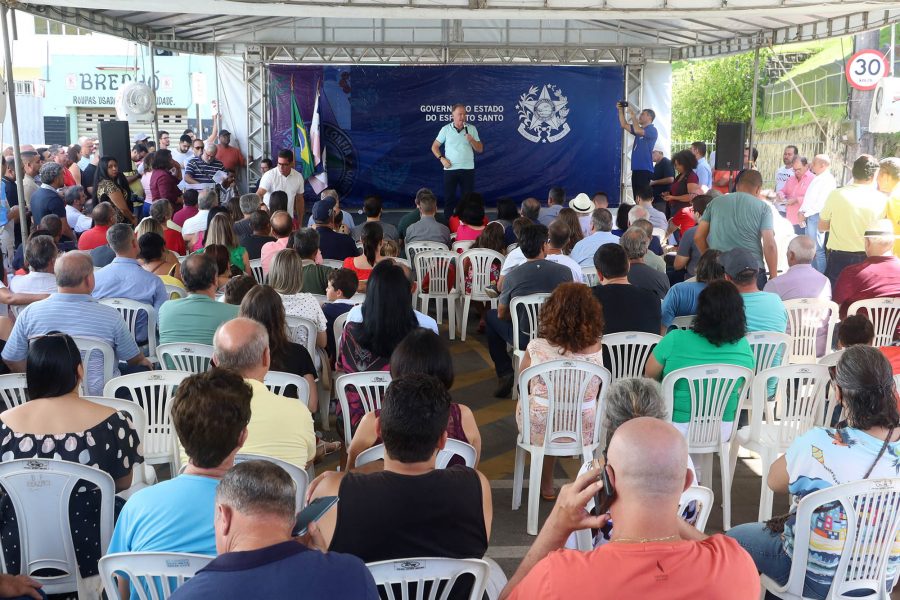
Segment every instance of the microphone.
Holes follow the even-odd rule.
[[[468,131],[467,125],[465,126],[464,127],[465,133],[468,135],[469,132]]]

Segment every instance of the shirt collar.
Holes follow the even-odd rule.
[[[90,294],[81,294],[58,292],[51,295],[50,297],[56,301],[69,302],[97,302]]]
[[[219,555],[202,570],[207,571],[235,571],[252,569],[310,551],[307,547],[292,540],[288,540],[274,545],[250,551],[230,552]]]
[[[41,183],[40,187],[44,189],[47,189],[56,192],[58,192],[58,190],[47,184],[43,183]]]
[[[138,263],[136,259],[129,258],[125,257],[118,257],[113,259],[112,263],[127,264],[132,264],[137,265]]]

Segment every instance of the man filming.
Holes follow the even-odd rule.
[[[633,191],[649,185],[653,178],[654,168],[652,152],[657,140],[658,132],[652,123],[655,119],[655,112],[650,109],[644,109],[638,115],[628,101],[622,100],[617,103],[618,116],[620,125],[623,129],[635,136],[631,155],[632,185]],[[630,123],[626,118],[625,113],[626,109],[629,113]]]

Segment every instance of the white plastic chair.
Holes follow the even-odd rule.
[[[103,388],[114,376],[117,363],[114,350],[110,344],[103,340],[93,338],[78,336],[72,336],[73,340],[80,351],[85,371],[85,393],[92,395],[102,395]],[[102,386],[96,389],[89,389],[88,387],[90,360],[97,352],[101,355],[102,365]]]
[[[354,388],[358,394],[365,414],[380,408],[387,388],[391,382],[391,376],[389,372],[379,371],[366,371],[356,373],[340,375],[335,382],[336,393],[342,410],[342,416],[344,428],[345,448],[349,448],[352,435],[349,402],[347,393],[350,388]]]
[[[608,352],[611,375],[614,380],[625,378],[643,377],[646,364],[655,346],[662,338],[658,335],[642,332],[622,332],[604,335],[602,339],[602,345]]]
[[[528,326],[527,338],[529,342],[537,337],[540,313],[544,302],[551,295],[548,293],[538,293],[517,297],[512,300],[509,307],[510,316],[512,323],[512,343],[515,373],[518,373],[519,365],[525,354],[527,344],[519,348],[520,338],[524,330],[520,321],[523,317]],[[518,386],[513,386],[513,399],[518,398]]]
[[[829,367],[836,367],[843,354],[845,350],[842,349],[837,351],[829,353],[818,359],[817,363],[824,366]]]
[[[162,344],[157,347],[157,353],[161,369],[183,371],[195,374],[203,373],[210,369],[214,351],[214,346],[196,343],[181,342],[177,343]]]
[[[0,375],[0,400],[2,400],[5,409],[11,409],[24,403],[28,400],[27,378],[25,373],[12,373],[10,374]]]
[[[333,334],[335,342],[335,353],[339,352],[340,348],[343,331],[346,325],[349,313],[349,312],[342,314],[335,318],[333,325]]]
[[[686,436],[690,455],[702,455],[704,462],[701,472],[704,480],[698,483],[706,485],[712,476],[712,453],[719,453],[722,484],[723,529],[730,530],[731,496],[730,445],[737,429],[736,423],[731,427],[729,439],[722,439],[722,426],[724,414],[732,392],[737,391],[738,397],[736,406],[740,409],[749,390],[753,377],[753,371],[744,367],[722,364],[707,364],[674,370],[662,379],[663,397],[666,403],[666,414],[671,418],[673,414],[674,394],[676,383],[681,380],[687,380],[691,403],[690,411],[691,417],[688,423]]]
[[[475,578],[468,600],[481,600],[489,574],[490,566],[486,561],[478,559],[423,558],[407,558],[367,563],[368,567],[382,596],[388,600],[409,599],[423,600],[426,586],[430,585],[431,591],[426,600],[447,600],[454,585],[460,576],[468,574]],[[395,594],[394,586],[400,586],[400,595]]]
[[[177,472],[174,445],[175,432],[171,422],[170,405],[174,397],[176,388],[183,380],[193,374],[183,371],[150,371],[121,376],[109,381],[104,388],[103,397],[117,398],[116,391],[125,390],[130,394],[131,400],[139,404],[147,416],[147,427],[144,437],[144,456],[147,464],[170,464],[172,473]]]
[[[688,330],[692,329],[694,320],[696,317],[696,315],[684,315],[675,317],[672,322],[671,327],[681,330]]]
[[[745,338],[749,343],[754,356],[755,362],[754,374],[769,368],[786,364],[790,361],[790,353],[792,346],[792,339],[789,334],[765,331],[749,332]]]
[[[331,259],[323,259],[321,265],[334,269],[338,269],[343,268],[343,261]],[[252,266],[252,260],[251,263]]]
[[[783,301],[788,317],[789,329],[793,343],[791,353],[791,361],[795,363],[802,363],[806,364],[816,362],[818,356],[817,349],[818,332],[823,327],[827,327],[825,353],[831,352],[834,329],[839,317],[839,307],[835,302],[816,298],[803,298]]]
[[[761,463],[761,488],[758,520],[763,521],[771,518],[774,495],[767,483],[769,468],[778,456],[787,451],[795,439],[813,427],[823,423],[825,410],[825,394],[829,380],[828,368],[822,365],[784,365],[761,370],[754,379],[751,388],[752,409],[750,415],[750,424],[738,430],[731,448],[732,466],[736,463],[738,446],[743,447],[760,455]],[[772,378],[776,381],[774,400],[769,400],[769,382]]]
[[[455,253],[462,253],[469,250],[474,244],[476,240],[466,240],[464,241],[453,241],[451,248],[451,251]]]
[[[852,303],[847,312],[848,316],[857,314],[864,309],[875,330],[874,347],[891,345],[900,320],[900,298],[886,297],[861,300]]]
[[[815,511],[820,507],[836,502],[840,503],[846,515],[846,528],[842,532],[842,550],[828,598],[836,600],[850,599],[846,592],[862,589],[870,592],[865,598],[889,600],[891,591],[886,589],[888,560],[891,555],[900,526],[900,478],[868,479],[834,486],[811,493],[803,497],[798,504],[794,532],[794,547],[791,559],[791,569],[787,583],[783,587],[765,575],[761,575],[761,586],[784,600],[804,600],[803,591],[810,552],[811,527],[814,521],[822,520]]]
[[[567,360],[553,360],[526,368],[518,377],[519,395],[522,408],[522,427],[517,439],[513,486],[512,509],[517,510],[521,504],[524,473],[525,453],[530,453],[527,529],[528,534],[537,535],[540,480],[545,456],[582,456],[585,462],[590,461],[600,444],[601,425],[606,393],[611,381],[610,372],[605,368],[585,361]],[[529,383],[539,376],[547,388],[547,414],[544,440],[541,445],[532,444]],[[593,434],[587,446],[583,442],[583,409],[587,388],[594,378],[598,378],[600,384],[594,412]]]
[[[295,509],[298,512],[305,507],[305,498],[306,492],[309,482],[309,476],[306,470],[288,462],[274,457],[257,454],[243,453],[238,453],[235,457],[235,464],[237,464],[251,460],[260,460],[269,462],[278,465],[290,475],[296,486]]]
[[[514,243],[509,244],[506,249],[506,251],[507,255],[518,247],[518,243],[514,242]]]
[[[474,468],[476,463],[477,455],[476,449],[472,445],[452,438],[448,438],[445,447],[439,451],[436,459],[435,468],[440,469],[446,468],[450,460],[455,456],[461,457],[464,461],[466,466]],[[375,461],[384,459],[384,444],[378,444],[361,452],[355,459],[354,466],[356,468]]]
[[[212,561],[214,557],[197,554],[169,552],[137,552],[133,553],[115,553],[104,556],[99,563],[100,577],[109,600],[128,600],[120,596],[114,575],[123,576],[129,580],[139,600],[160,600],[167,599],[184,583]]]
[[[180,299],[188,296],[187,291],[183,288],[179,286],[170,284],[164,284],[166,292],[167,297],[170,299]]]
[[[414,263],[416,254],[421,251],[438,250],[448,251],[450,249],[444,244],[439,242],[425,241],[420,242],[414,242],[406,244],[405,249],[406,257],[413,265]]]
[[[318,332],[316,323],[306,318],[289,315],[286,315],[286,322],[290,341],[304,346],[312,359],[316,357],[316,337]]]
[[[254,278],[258,284],[263,285],[266,283],[266,277],[261,263],[261,259],[254,259],[249,261],[250,270]]]
[[[133,337],[137,340],[137,325],[138,317],[142,312],[146,314],[147,352],[147,357],[151,362],[156,362],[157,333],[157,310],[151,305],[124,298],[108,298],[99,300],[99,303],[116,308],[125,321]]]
[[[496,262],[502,266],[505,257],[498,252],[488,249],[467,249],[458,257],[457,280],[456,287],[460,294],[460,340],[465,342],[469,313],[471,302],[489,302],[492,308],[496,308],[498,300],[487,295],[486,288],[491,285],[491,267]],[[471,272],[471,281],[470,292],[466,294],[466,271]]]
[[[448,250],[422,250],[416,252],[414,260],[417,283],[417,289],[420,306],[419,310],[424,314],[428,314],[430,301],[434,299],[436,307],[436,319],[439,324],[443,323],[443,302],[446,301],[449,319],[449,336],[451,340],[455,339],[457,302],[460,292],[449,279],[450,270],[459,257],[456,253]],[[428,277],[428,292],[425,291],[424,282]]]
[[[598,285],[600,282],[598,273],[596,267],[588,266],[582,266],[581,269],[584,281],[585,284],[591,287]]]
[[[285,395],[283,390],[292,385],[297,387],[298,398],[305,406],[309,406],[310,387],[308,381],[304,378],[298,375],[291,373],[276,371],[268,371],[264,379],[263,383],[273,394],[280,395]]]
[[[147,419],[146,414],[140,405],[135,402],[118,398],[114,398],[95,396],[84,396],[89,401],[109,407],[125,414],[132,424],[138,436],[139,442],[143,446],[147,428]],[[157,477],[154,467],[146,462],[134,464],[131,487],[117,495],[127,499],[135,492],[157,482]]]
[[[90,590],[90,584],[81,578],[73,542],[69,516],[69,499],[81,480],[89,482],[100,490],[99,508],[100,555],[107,552],[113,530],[115,483],[108,473],[92,467],[67,461],[33,458],[0,462],[0,484],[6,492],[15,512],[19,529],[20,572],[31,577],[43,585],[43,592],[50,594],[59,594],[77,592],[80,598],[97,598],[100,589]],[[38,576],[33,573],[43,569],[53,569],[63,573],[59,575]],[[1,571],[7,572],[5,562],[0,552]]]

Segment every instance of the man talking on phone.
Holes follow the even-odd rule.
[[[460,188],[460,197],[474,191],[474,153],[483,153],[484,147],[475,126],[467,123],[466,107],[462,104],[453,104],[451,122],[442,127],[431,147],[431,151],[435,158],[439,160],[444,170],[444,186],[445,216],[448,222],[457,203],[457,188]]]
[[[654,168],[652,153],[658,137],[658,132],[652,123],[655,119],[655,112],[651,109],[644,109],[638,115],[630,103],[624,100],[617,102],[618,117],[621,128],[635,136],[631,157],[632,185],[633,191],[649,185],[653,178]],[[626,118],[626,109],[629,114],[630,122]]]

